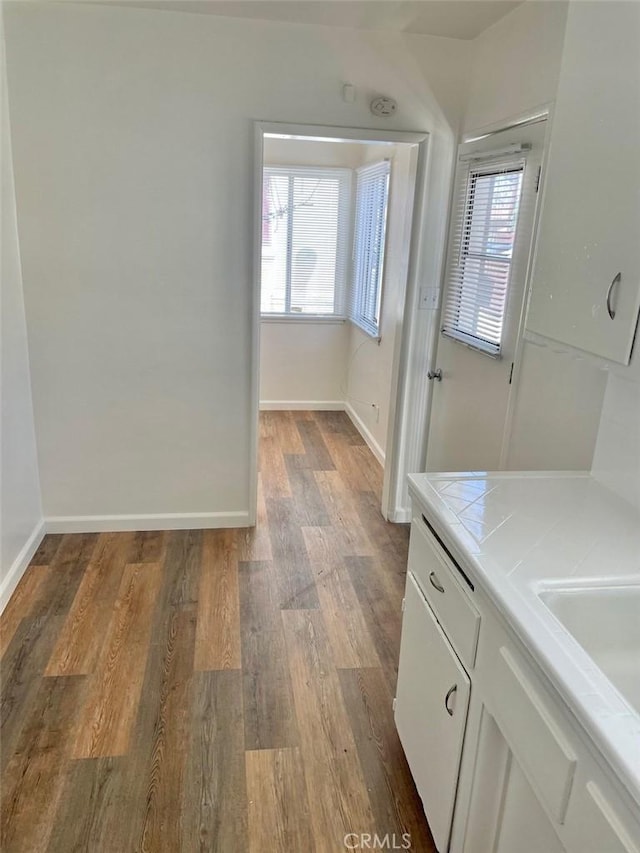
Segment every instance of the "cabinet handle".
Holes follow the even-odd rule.
[[[449,700],[457,691],[457,684],[454,684],[449,690],[446,695],[444,704],[448,714],[452,717],[455,711],[449,707]]]
[[[621,274],[619,271],[613,279],[610,284],[607,292],[606,303],[609,316],[612,320],[615,318],[616,311],[612,308],[611,301],[612,293],[614,288],[616,284],[620,283],[621,279]]]
[[[434,571],[432,571],[429,575],[430,582],[435,589],[441,593],[445,592],[444,588],[439,581]]]

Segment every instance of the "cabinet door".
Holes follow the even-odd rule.
[[[617,799],[611,790],[605,795],[608,787],[606,783],[602,783],[602,790],[598,783],[589,778],[584,786],[579,786],[571,800],[567,823],[568,849],[579,853],[640,853],[640,827],[637,822],[620,802],[614,804]]]
[[[464,853],[538,853],[563,853],[564,848],[555,831],[551,821],[544,811],[495,720],[484,705],[482,713],[474,770],[470,808],[463,847]]]
[[[396,726],[438,850],[442,853],[447,850],[449,839],[470,691],[470,681],[410,572],[407,576],[405,607],[403,619],[395,714]]]
[[[527,324],[532,331],[622,364],[629,364],[640,304],[640,161],[637,154],[640,149],[640,3],[571,3],[569,9],[558,92],[554,116]]]
[[[525,849],[529,853],[564,853],[564,848],[553,828],[551,823],[535,796],[516,760],[511,756],[503,793],[503,802],[495,853],[511,853]],[[526,838],[526,848],[522,844]]]

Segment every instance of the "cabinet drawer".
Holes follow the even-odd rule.
[[[479,679],[483,679],[487,689],[486,703],[498,723],[511,750],[523,769],[534,791],[552,819],[559,824],[563,824],[577,764],[577,757],[571,739],[545,694],[545,690],[505,635],[498,629],[484,633],[478,663]]]
[[[457,569],[449,560],[442,548],[423,520],[418,517],[413,519],[411,530],[408,565],[409,570],[413,573],[437,618],[462,661],[469,667],[474,667],[480,620],[480,616],[456,577]]]

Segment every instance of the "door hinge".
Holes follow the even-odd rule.
[[[542,167],[540,166],[539,165],[537,174],[535,192],[538,193],[540,185],[541,179],[541,171]]]
[[[403,597],[401,607],[401,611],[403,612],[405,611],[405,607],[406,599],[404,598]]]
[[[509,384],[511,385],[512,383],[513,374],[514,370],[514,362],[512,362],[511,365],[508,383]]]
[[[396,709],[397,701],[397,697],[394,697],[392,704],[392,710],[395,711]]]

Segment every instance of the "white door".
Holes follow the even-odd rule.
[[[438,852],[445,853],[448,847],[470,691],[470,681],[412,575],[408,572],[396,695],[395,722]]]
[[[434,368],[441,373],[441,380],[434,378],[426,464],[427,471],[494,470],[499,468],[527,277],[537,210],[538,187],[547,121],[543,121],[490,135],[484,139],[460,145],[441,325],[450,328],[440,335]],[[494,352],[498,339],[500,350]]]

